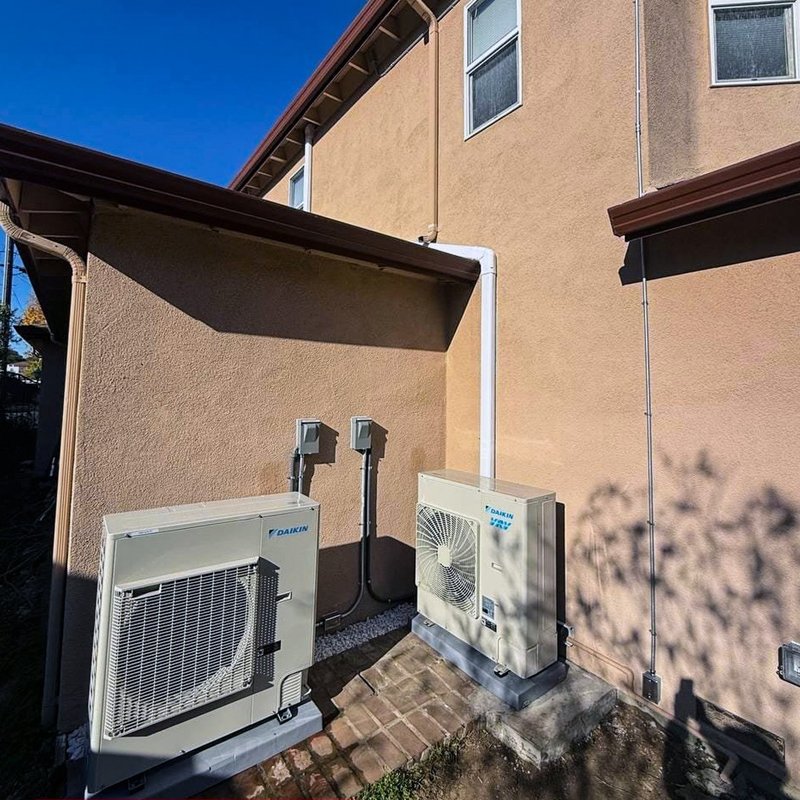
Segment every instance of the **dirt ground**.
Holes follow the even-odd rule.
[[[707,798],[748,798],[752,800],[783,796],[756,789],[744,775],[736,775],[733,785],[718,777],[721,766],[704,746],[667,735],[642,713],[622,704],[588,739],[563,758],[541,770],[518,760],[512,752],[483,730],[474,730],[447,755],[427,770],[422,766],[423,776],[409,793],[399,792],[403,800],[409,795],[422,800],[559,800],[615,800],[625,798],[640,800],[703,800]]]
[[[34,481],[21,469],[10,470],[0,465],[0,720],[0,797],[6,800],[27,800],[34,797],[57,797],[61,791],[59,776],[53,771],[54,755],[53,738],[40,729],[41,690],[47,589],[51,556],[53,488]]]

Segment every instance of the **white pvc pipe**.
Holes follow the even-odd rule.
[[[479,470],[482,477],[494,478],[496,463],[496,429],[497,339],[497,264],[495,252],[488,248],[443,244],[429,244],[431,248],[476,260],[480,263],[481,313],[480,382]]]
[[[304,160],[303,183],[304,211],[312,211],[312,179],[313,157],[313,141],[315,129],[313,125],[309,123],[305,128]]]

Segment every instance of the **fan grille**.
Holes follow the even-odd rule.
[[[417,537],[416,541],[418,581],[422,587],[446,602],[472,615],[476,613],[477,563],[477,523],[473,520],[425,505],[419,505],[417,511]]]
[[[135,589],[114,589],[105,715],[105,734],[110,737],[122,736],[247,688],[252,682],[254,670],[254,639],[257,567],[253,564],[227,568]]]

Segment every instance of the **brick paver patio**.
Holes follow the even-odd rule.
[[[323,713],[324,731],[276,757],[244,772],[202,794],[203,798],[307,798],[350,797],[391,770],[421,757],[428,748],[464,728],[476,715],[466,701],[477,690],[477,686],[406,629],[387,634],[360,647],[320,662],[311,669],[309,678],[313,698]]]

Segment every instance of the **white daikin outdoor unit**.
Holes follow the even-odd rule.
[[[91,748],[86,789],[91,795],[277,714],[281,718],[307,697],[306,672],[313,662],[317,572],[319,504],[300,494],[291,493],[110,515],[103,518],[104,538],[98,589],[89,708]]]
[[[495,662],[500,673],[507,669],[524,679],[534,675],[557,661],[555,518],[555,496],[553,492],[449,470],[420,474],[417,513],[416,564],[417,602],[419,613]]]

